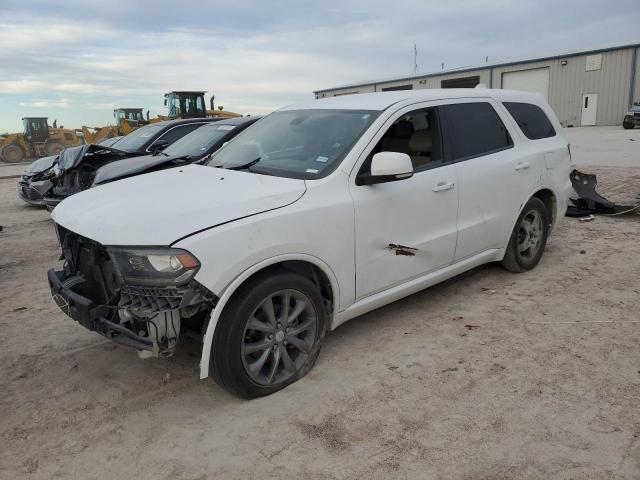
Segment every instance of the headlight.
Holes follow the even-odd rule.
[[[184,284],[192,278],[200,267],[200,263],[195,257],[185,250],[170,248],[137,248],[109,247],[108,252],[124,282],[132,284],[162,286],[174,286]]]

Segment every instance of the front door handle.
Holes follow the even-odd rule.
[[[521,162],[517,164],[516,163],[515,170],[518,170],[516,171],[528,169],[530,166],[529,162]]]
[[[434,192],[438,192],[453,189],[455,184],[452,182],[440,182],[434,186],[433,189]]]

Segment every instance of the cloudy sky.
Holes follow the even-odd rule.
[[[431,0],[254,1],[223,2],[202,0],[95,1],[0,0],[0,132],[20,130],[22,116],[47,116],[68,127],[104,125],[112,121],[112,108],[127,106],[148,108],[152,115],[164,112],[163,93],[173,89],[200,89],[216,94],[216,103],[236,112],[258,114],[311,97],[314,90],[356,81],[411,74],[413,70],[413,45],[417,43],[419,72],[456,67],[483,62],[486,55],[494,62],[640,41],[640,4],[638,0],[475,0],[451,2]]]

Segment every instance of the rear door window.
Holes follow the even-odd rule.
[[[520,128],[527,138],[534,140],[552,137],[556,135],[555,130],[547,116],[540,107],[532,104],[516,102],[504,102],[503,104],[515,120]]]
[[[447,132],[452,160],[464,160],[497,152],[512,147],[513,143],[508,131],[492,105],[487,102],[475,102],[447,105],[440,107],[446,117]]]

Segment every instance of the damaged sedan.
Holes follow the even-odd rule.
[[[318,357],[326,332],[353,318],[489,262],[500,262],[511,273],[532,270],[542,257],[550,231],[565,215],[570,189],[570,150],[554,112],[540,95],[506,90],[476,89],[425,89],[332,97],[289,106],[267,116],[238,135],[207,162],[155,172],[89,189],[63,201],[52,213],[62,252],[62,265],[47,272],[51,293],[61,310],[83,326],[118,343],[136,348],[142,357],[164,357],[173,354],[187,331],[201,336],[200,378],[212,377],[221,387],[245,399],[271,394],[306,376]]]
[[[166,121],[144,126],[121,138],[109,147],[97,144],[89,144],[65,149],[60,155],[55,165],[48,172],[48,180],[52,186],[43,194],[46,207],[51,210],[64,199],[92,186],[97,170],[108,163],[130,157],[144,155],[160,151],[194,130],[207,123],[219,121],[219,117]]]

